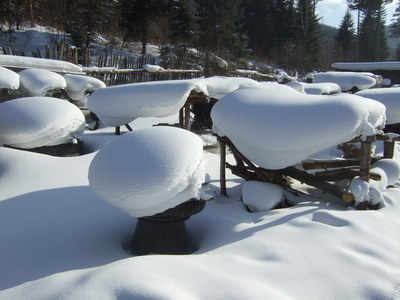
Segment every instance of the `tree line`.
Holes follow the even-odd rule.
[[[218,67],[218,57],[222,58],[235,68],[244,64],[245,59],[251,57],[288,70],[302,69],[309,70],[326,66],[332,61],[381,61],[389,58],[385,23],[386,15],[385,7],[393,0],[347,0],[348,9],[334,38],[334,44],[323,43],[324,39],[320,17],[316,14],[316,6],[319,0],[0,0],[0,23],[18,28],[23,21],[51,26],[68,33],[72,43],[82,54],[90,48],[97,33],[110,37],[119,37],[125,42],[141,40],[142,46],[142,54],[146,53],[146,44],[150,42],[162,45],[162,54],[165,62],[180,68],[190,67],[196,49],[202,51],[202,65]],[[400,37],[400,5],[390,27],[390,34],[395,37]],[[357,12],[357,21],[353,20],[351,11]]]

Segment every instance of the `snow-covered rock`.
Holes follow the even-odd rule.
[[[194,87],[194,84],[187,80],[166,81],[138,83],[114,86],[109,87],[98,90],[89,96],[87,104],[88,108],[96,114],[105,126],[120,126],[128,123],[140,117],[162,117],[176,114],[183,106],[190,93]]]
[[[309,83],[294,81],[292,81],[285,84],[300,92],[303,92],[308,94],[319,95],[327,95],[339,93],[341,92],[341,89],[339,85],[335,83],[324,82],[322,83]]]
[[[19,72],[20,78],[21,88],[27,92],[32,96],[43,96],[50,92],[65,89],[67,85],[64,77],[54,72],[48,70],[32,68],[33,69],[27,69]]]
[[[85,128],[85,119],[80,109],[68,102],[57,98],[45,97],[24,97],[0,103],[0,144],[2,144],[26,149],[44,146],[49,146],[63,144],[80,137]]]
[[[248,181],[243,184],[242,191],[242,200],[243,202],[251,212],[257,212],[269,210],[273,208],[283,200],[283,189],[281,186],[274,184],[265,182],[253,181]]]
[[[377,88],[366,90],[360,91],[356,93],[357,95],[372,99],[378,101],[382,103],[386,106],[386,110],[387,124],[393,124],[400,123],[400,87],[395,87],[393,88]]]
[[[366,136],[376,134],[376,128],[383,128],[385,121],[385,106],[379,102],[350,94],[322,95],[309,95],[300,93],[287,86],[274,83],[265,83],[257,86],[238,89],[219,100],[214,106],[211,112],[214,132],[221,136],[227,136],[248,159],[260,166],[269,169],[279,169],[294,165],[309,157],[313,154],[350,140],[357,136]]]
[[[150,128],[140,129],[117,138],[103,147],[95,156],[90,166],[88,175],[91,187],[98,196],[113,205],[118,207],[134,217],[150,216],[159,213],[191,199],[199,197],[199,190],[205,178],[205,167],[203,159],[203,147],[202,140],[196,135],[188,131],[176,127],[158,126]]]
[[[73,100],[79,101],[85,98],[87,94],[91,93],[99,89],[107,87],[104,82],[98,79],[88,76],[83,75],[79,75],[65,74],[64,78],[67,84],[67,92],[70,98]]]
[[[15,72],[3,67],[0,67],[0,89],[10,89],[15,90],[19,88],[20,84],[20,76]]]
[[[314,83],[327,83],[325,82],[335,83],[339,85],[342,91],[349,91],[356,87],[359,90],[363,90],[368,89],[380,83],[382,79],[380,76],[375,75],[372,73],[364,72],[360,73],[356,72],[340,72],[330,71],[332,72],[311,73],[306,75],[308,78],[312,78]]]
[[[386,174],[387,180],[387,185],[394,185],[399,182],[400,176],[400,165],[396,160],[392,159],[381,159],[373,164],[371,168],[381,169]]]

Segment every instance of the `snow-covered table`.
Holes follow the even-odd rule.
[[[360,198],[357,192],[359,185],[353,184],[353,190],[344,189],[329,182],[337,180],[360,178],[365,182],[369,182],[372,144],[376,139],[376,135],[385,123],[385,106],[376,101],[351,94],[342,94],[326,96],[300,93],[287,86],[275,84],[266,84],[239,89],[218,101],[212,110],[213,128],[221,143],[221,191],[224,192],[224,179],[225,165],[231,169],[233,173],[249,180],[257,180],[286,185],[285,175],[321,189],[341,198],[348,204],[355,204],[360,207],[365,207],[369,201],[376,205],[377,200],[369,197],[367,184],[367,194]],[[349,141],[362,143],[358,160],[326,162],[323,168],[315,164],[308,169],[321,168],[320,172],[307,172],[302,162],[311,159],[314,154]],[[225,144],[231,149],[236,159],[236,167],[225,163]],[[349,168],[338,172],[339,163],[344,163]],[[380,179],[378,174],[374,179]],[[389,138],[383,135],[383,139]]]

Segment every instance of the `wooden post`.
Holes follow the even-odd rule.
[[[182,107],[179,111],[179,124],[180,128],[184,128],[184,108]]]
[[[115,127],[115,133],[116,135],[120,135],[120,126],[116,126],[118,127]]]
[[[220,194],[223,195],[227,196],[226,183],[226,175],[225,171],[226,157],[226,143],[225,141],[220,139],[220,183]]]
[[[369,182],[370,178],[370,173],[371,153],[371,149],[372,143],[369,141],[365,141],[361,142],[361,149],[360,168],[360,178],[361,178],[366,181]]]
[[[384,158],[387,158],[392,159],[394,154],[394,145],[395,145],[394,141],[384,141]]]
[[[188,130],[190,130],[190,104],[186,102],[184,108],[184,128]]]

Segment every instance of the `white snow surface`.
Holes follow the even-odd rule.
[[[162,67],[157,65],[145,64],[144,66],[143,64],[143,69],[147,71],[148,72],[157,72],[161,70],[163,70],[163,68]]]
[[[354,88],[361,90],[369,89],[370,88],[381,82],[381,77],[379,80],[379,76],[366,72],[341,72],[332,71],[328,72],[312,73],[306,75],[310,78],[313,78],[313,83],[322,83],[326,82],[335,83],[339,85],[342,91],[348,91]]]
[[[386,110],[387,124],[393,124],[400,123],[400,87],[394,87],[392,88],[377,88],[360,91],[356,93],[357,95],[372,99],[380,102],[386,106]]]
[[[203,142],[198,136],[188,131],[178,128],[166,126],[158,126],[151,128],[139,129],[109,143],[96,154],[89,168],[89,175],[90,186],[98,196],[135,217],[151,216],[176,206],[193,198],[200,198],[199,190],[205,178],[205,169],[203,157]]]
[[[256,81],[248,78],[242,77],[234,77],[216,76],[212,76],[214,77],[190,79],[195,85],[195,89],[197,92],[201,92],[210,98],[219,99],[231,92],[232,92],[241,87],[257,85],[260,84]]]
[[[358,136],[366,136],[375,134],[375,129],[384,127],[385,120],[385,106],[376,101],[349,94],[323,95],[309,95],[298,92],[287,86],[274,83],[268,83],[256,86],[239,89],[229,94],[217,102],[212,109],[213,131],[220,136],[227,136],[242,153],[255,164],[268,169],[279,169],[294,165],[318,152],[350,140]]]
[[[208,201],[204,210],[186,221],[188,234],[199,250],[192,255],[154,255],[133,257],[121,247],[130,241],[135,229],[136,219],[104,201],[94,194],[88,183],[88,171],[96,152],[77,157],[61,158],[0,147],[0,241],[0,299],[226,299],[397,299],[400,292],[400,270],[398,234],[400,227],[399,212],[400,189],[396,188],[385,189],[382,193],[386,205],[378,211],[358,211],[333,202],[327,193],[317,197],[302,195],[296,197],[284,191],[286,197],[293,197],[298,204],[290,208],[253,213],[247,212],[240,200],[244,180],[227,172],[228,197],[219,195],[219,155],[205,152],[208,182],[204,189],[215,195],[214,200]],[[124,137],[113,135],[113,128],[104,128],[96,132],[84,131],[82,138],[86,146],[100,145]],[[143,126],[139,119],[130,124],[135,128]],[[233,164],[234,158],[228,153],[227,161]],[[396,156],[400,153],[397,145]]]
[[[77,101],[84,99],[88,93],[91,93],[99,89],[107,87],[104,82],[96,78],[89,76],[81,75],[65,74],[63,76],[66,82],[67,86],[67,92],[70,98]]]
[[[385,70],[400,70],[400,62],[398,61],[390,61],[386,62],[354,62],[348,63],[341,62],[333,63],[332,66],[333,68],[341,70],[358,71],[364,71]]]
[[[0,66],[12,68],[23,68],[21,69],[36,68],[45,69],[56,72],[67,73],[82,73],[82,68],[74,64],[68,62],[57,60],[38,58],[22,56],[6,55],[0,55]]]
[[[8,89],[15,90],[19,88],[20,84],[20,79],[18,73],[15,72],[3,67],[0,67],[0,89]]]
[[[272,209],[283,200],[284,196],[283,189],[281,186],[274,184],[265,182],[253,181],[248,181],[243,184],[242,191],[242,200],[243,202],[251,212],[257,212],[266,211]]]
[[[57,98],[47,97],[24,97],[0,103],[0,144],[23,148],[31,148],[56,145],[68,142],[75,138],[79,138],[84,130],[86,125],[84,116],[80,110],[74,105],[66,101]]]
[[[318,83],[309,83],[294,81],[292,81],[285,84],[300,92],[303,92],[307,94],[320,95],[327,95],[339,93],[341,92],[341,89],[339,85],[335,83],[324,82]]]
[[[47,92],[54,91],[58,91],[66,88],[67,84],[63,76],[54,72],[44,69],[31,68],[19,72],[21,88],[28,92],[32,96],[45,96]]]
[[[176,114],[184,104],[194,85],[185,79],[184,81],[166,81],[129,84],[109,87],[98,90],[89,96],[87,105],[89,109],[97,115],[104,125],[109,126],[120,126],[128,123],[140,117],[162,117]]]
[[[200,92],[209,97],[217,99],[243,86],[258,85],[258,82],[248,78],[215,76],[216,77],[183,80],[163,81],[158,81],[142,83],[137,83],[108,87],[94,92],[88,99],[88,108],[96,114],[105,126],[120,126],[128,123],[140,117],[162,117],[174,115],[182,108],[191,91]]]

